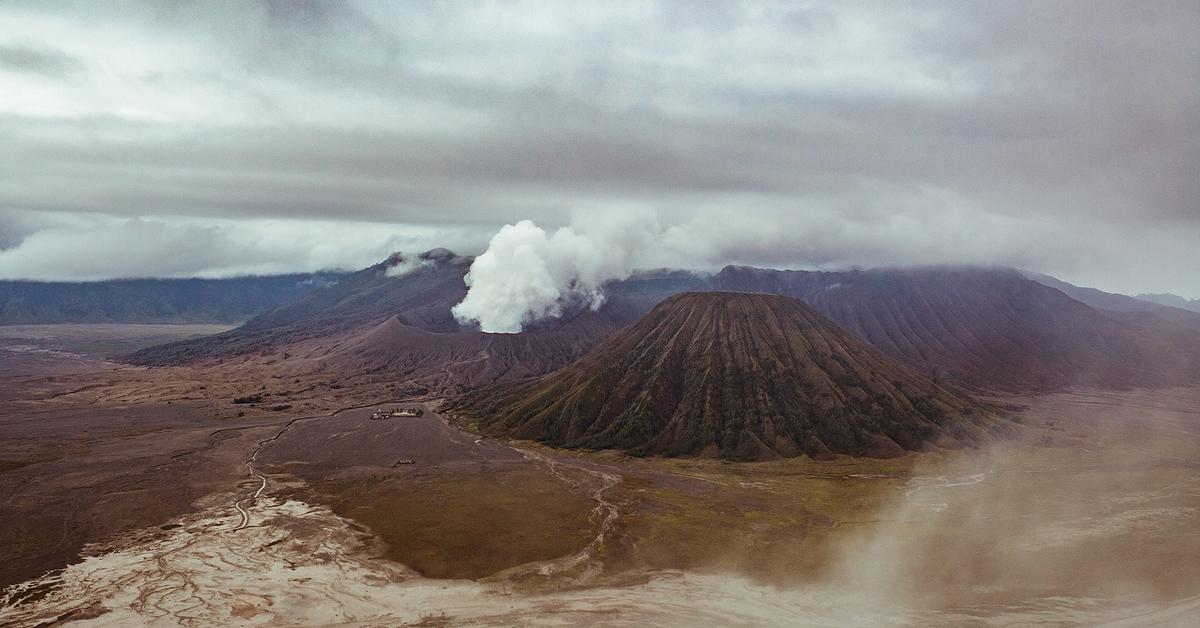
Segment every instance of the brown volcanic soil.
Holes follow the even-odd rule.
[[[230,330],[229,325],[186,324],[84,324],[65,323],[40,325],[0,325],[0,377],[78,373],[85,373],[117,366],[107,361],[111,357],[159,344]]]
[[[221,420],[187,404],[148,404],[129,407],[115,407],[14,401],[13,380],[0,381],[0,515],[0,587],[33,578],[74,560],[83,546],[131,530],[159,524],[189,510],[194,499],[236,484],[244,477],[240,464],[256,435],[263,433],[260,420]]]
[[[524,378],[549,372],[581,356],[621,326],[589,311],[552,328],[517,334],[490,334],[474,331],[447,333],[432,332],[404,324],[398,317],[393,317],[360,333],[340,339],[338,343],[315,343],[292,352],[295,357],[311,361],[319,370],[333,374],[371,374],[384,373],[393,378],[403,378],[412,388],[444,395],[450,395],[498,382]]]
[[[0,380],[0,571],[0,589],[77,561],[85,545],[112,541],[131,531],[152,528],[197,508],[197,500],[231,492],[224,500],[232,514],[233,490],[251,494],[259,482],[248,477],[245,462],[260,441],[269,440],[258,457],[258,469],[270,478],[272,492],[324,504],[374,529],[386,546],[386,555],[422,572],[439,577],[481,577],[513,566],[569,554],[585,544],[593,531],[592,500],[539,463],[506,446],[478,439],[445,423],[432,411],[421,418],[370,420],[374,406],[327,415],[256,410],[256,416],[220,416],[210,412],[205,401],[142,403],[116,401],[95,391],[112,391],[108,379],[122,372],[95,373],[89,385],[83,377]],[[170,375],[182,389],[205,387],[202,372],[164,369],[152,372],[163,391],[171,389]],[[414,465],[396,465],[400,459],[413,459]]]
[[[559,446],[597,449],[614,448],[637,454],[691,455],[705,454],[737,459],[762,459],[779,456],[847,454],[896,455],[934,445],[948,447],[983,444],[1011,431],[1013,427],[970,398],[882,356],[796,299],[769,295],[716,292],[674,295],[580,360],[541,379],[489,388],[468,395],[453,408],[488,433],[529,439]]]
[[[542,452],[569,461],[619,473],[624,478],[610,493],[622,511],[614,534],[599,553],[607,572],[643,575],[643,570],[684,568],[744,574],[781,586],[812,583],[851,556],[853,565],[875,565],[878,572],[859,573],[837,591],[898,589],[904,600],[925,599],[932,606],[984,604],[967,610],[957,624],[1028,608],[1027,601],[1058,594],[1119,605],[1194,596],[1200,581],[1197,466],[1199,396],[1193,391],[1078,393],[995,400],[1029,406],[1023,417],[1034,442],[996,451],[940,451],[884,460],[840,458],[826,462],[802,457],[750,465],[695,459],[631,459],[612,453]],[[127,369],[97,374],[0,381],[0,548],[4,548],[0,582],[12,581],[72,561],[83,544],[121,534],[121,530],[161,524],[194,507],[192,500],[245,482],[243,462],[256,443],[302,414],[393,397],[396,391],[416,390],[390,370],[341,376],[313,367],[363,334],[353,329],[341,339],[313,341],[311,360],[281,350],[193,368]],[[317,420],[280,439],[302,438],[287,458],[324,460],[323,475],[279,490],[331,505],[389,538],[389,557],[412,561],[427,573],[472,575],[576,546],[592,503],[540,466],[511,463],[465,464],[438,432],[314,431]],[[438,462],[408,471],[380,471],[391,448],[420,440]],[[304,464],[284,464],[272,478],[272,490],[302,476]],[[230,399],[257,391],[267,394],[259,404],[233,405]],[[369,361],[370,343],[341,355]],[[436,382],[434,362],[420,371]],[[496,542],[501,537],[513,539],[512,548]],[[628,590],[613,594],[623,605]],[[242,586],[256,586],[251,573]]]
[[[514,566],[569,554],[587,543],[593,525],[588,518],[591,502],[513,448],[483,440],[449,425],[433,411],[420,416],[370,420],[371,408],[345,412],[329,418],[298,423],[264,448],[258,459],[266,472],[285,485],[293,477],[305,483],[290,490],[305,500],[329,505],[334,511],[367,525],[387,545],[385,555],[427,576],[441,578],[480,578]]]
[[[801,457],[749,465],[701,459],[630,458],[614,453],[534,451],[566,463],[621,475],[608,497],[621,509],[616,527],[597,555],[606,573],[649,583],[598,592],[567,578],[546,583],[565,587],[537,611],[543,618],[571,600],[591,611],[596,603],[625,619],[649,612],[664,599],[690,601],[721,595],[759,609],[813,592],[830,598],[766,611],[776,619],[845,606],[838,593],[859,592],[885,608],[950,609],[907,622],[958,625],[977,623],[1092,623],[1090,611],[1194,597],[1200,582],[1199,393],[1195,389],[995,398],[996,403],[1024,405],[1025,440],[988,450],[942,450],[889,459],[845,458],[825,462]],[[211,419],[188,405],[127,405],[92,389],[57,397],[57,392],[93,385],[75,375],[60,382],[10,379],[0,390],[0,505],[4,554],[30,571],[29,555],[47,566],[63,566],[83,542],[102,540],[128,526],[160,526],[198,495],[225,492],[246,483],[244,461],[258,441],[270,437],[299,414],[252,409],[270,418]],[[473,574],[542,555],[538,547],[575,550],[592,502],[541,464],[523,464],[500,445],[483,440],[481,461],[469,436],[428,423],[368,422],[359,411],[300,423],[262,451],[272,494],[287,494],[327,503],[389,538],[388,556],[418,563],[426,573]],[[228,592],[279,600],[298,585],[284,580],[277,591],[262,579],[261,562],[230,566],[229,578],[205,592],[218,600],[214,616],[229,617]],[[127,374],[154,378],[160,389],[202,395],[219,386],[201,369],[167,369]],[[345,603],[345,582],[364,587],[353,593],[373,599],[384,580],[364,581],[349,570],[329,580],[307,583],[315,604]],[[212,567],[169,558],[144,581],[120,579],[112,590],[159,591],[172,582],[168,570]],[[662,590],[654,569],[692,569],[730,583],[729,590],[695,589],[687,578]],[[449,617],[468,617],[485,593],[470,590],[441,602]],[[300,527],[310,518],[271,523],[265,507],[251,507],[257,529]],[[419,459],[412,469],[384,469],[394,451]],[[249,558],[288,556],[282,543],[271,548],[247,547]],[[231,507],[210,547],[228,544]],[[740,574],[784,589],[755,589],[728,574]],[[497,614],[524,597],[491,597]],[[194,606],[185,589],[173,602]],[[23,545],[33,553],[9,553],[6,548]],[[303,544],[294,551],[317,561]]]

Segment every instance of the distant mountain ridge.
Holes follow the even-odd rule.
[[[1141,300],[1160,305],[1189,310],[1193,312],[1200,313],[1200,299],[1189,299],[1170,293],[1161,293],[1153,294],[1144,293],[1135,295],[1135,298]]]
[[[785,271],[729,266],[706,282],[709,289],[780,294],[799,298],[886,354],[920,370],[982,388],[1000,389],[1049,390],[1076,387],[1117,387],[1183,385],[1200,381],[1200,331],[1169,320],[1128,319],[1091,307],[1055,289],[1026,278],[1014,269],[979,267],[944,267],[836,272]]]
[[[1200,382],[1200,330],[1188,326],[1189,312],[1130,300],[1140,307],[1160,308],[1183,316],[1176,321],[1142,312],[1117,312],[1092,306],[1010,269],[981,267],[886,269],[838,272],[783,271],[730,265],[714,275],[665,270],[646,272],[604,285],[606,299],[599,311],[571,310],[558,319],[541,320],[519,335],[484,334],[455,320],[450,309],[467,294],[463,279],[473,259],[437,249],[415,257],[399,254],[247,321],[242,327],[217,335],[149,348],[127,357],[134,364],[163,365],[218,361],[245,356],[307,355],[334,376],[361,369],[420,379],[427,392],[454,391],[545,373],[574,360],[675,293],[690,291],[760,292],[797,298],[884,354],[922,372],[985,390],[1054,390],[1072,387],[1171,386]],[[378,331],[381,340],[370,350],[358,340]]]
[[[126,279],[90,282],[0,281],[0,324],[103,323],[240,323],[339,281],[348,273],[320,272],[220,279]]]
[[[1136,297],[1102,291],[1094,288],[1077,286],[1048,275],[1022,270],[1022,275],[1039,283],[1059,290],[1072,298],[1098,309],[1112,313],[1123,320],[1135,323],[1147,323],[1147,317],[1169,321],[1200,331],[1200,301],[1195,302],[1196,311],[1189,311],[1187,306],[1190,302],[1174,295],[1143,295]],[[1159,301],[1142,297],[1163,297]]]
[[[477,354],[479,361],[470,370],[452,369],[457,376],[437,380],[447,389],[492,382],[479,374],[492,373],[504,379],[549,371],[575,358],[618,329],[641,316],[663,298],[701,282],[703,277],[686,271],[649,271],[607,285],[605,302],[598,311],[573,311],[559,319],[538,322],[521,334],[484,334],[455,320],[450,309],[466,296],[465,276],[473,259],[438,248],[418,255],[395,254],[383,261],[344,277],[337,283],[247,321],[243,326],[220,334],[144,349],[127,357],[131,362],[144,365],[168,365],[274,352],[305,343],[304,353],[322,338],[351,337],[325,359],[339,368],[397,368],[411,375],[446,359],[444,366]],[[364,334],[389,341],[371,343],[373,350],[364,349],[351,358],[345,351]],[[531,334],[547,341],[524,342]],[[379,347],[388,347],[395,355],[388,356]],[[488,347],[505,347],[497,351],[486,351]],[[412,343],[401,342],[401,338],[414,339]]]

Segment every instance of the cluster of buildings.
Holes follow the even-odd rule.
[[[374,420],[380,420],[404,417],[418,417],[423,415],[423,408],[419,407],[406,407],[404,408],[393,408],[389,410],[380,410],[371,414],[370,418]]]

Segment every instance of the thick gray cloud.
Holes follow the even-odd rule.
[[[201,244],[179,248],[167,272],[216,274],[359,263],[393,238],[416,245],[436,236],[476,253],[499,226],[528,218],[551,230],[587,213],[644,210],[657,216],[665,259],[702,268],[732,262],[807,267],[956,262],[1018,264],[1111,290],[1200,292],[1200,3],[1188,2],[716,3],[668,2],[588,6],[578,3],[211,3],[195,4],[5,3],[0,9],[0,209],[0,276],[91,277],[129,273],[134,262],[74,271],[60,250],[109,251],[142,224]],[[274,245],[269,229],[305,243],[324,242],[321,255]],[[89,239],[73,236],[83,224],[100,225]]]
[[[0,50],[0,67],[9,72],[26,73],[34,73],[58,77],[66,76],[81,67],[80,61],[58,50],[45,50],[20,46],[2,46]]]

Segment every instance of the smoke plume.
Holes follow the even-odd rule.
[[[468,289],[466,297],[452,311],[460,323],[476,322],[484,332],[517,333],[528,323],[559,316],[567,304],[580,304],[596,310],[605,302],[601,286],[607,281],[627,277],[662,235],[654,213],[638,212],[617,212],[602,216],[578,217],[571,226],[561,227],[551,235],[528,219],[504,226],[490,240],[487,250],[476,258],[465,279]]]

